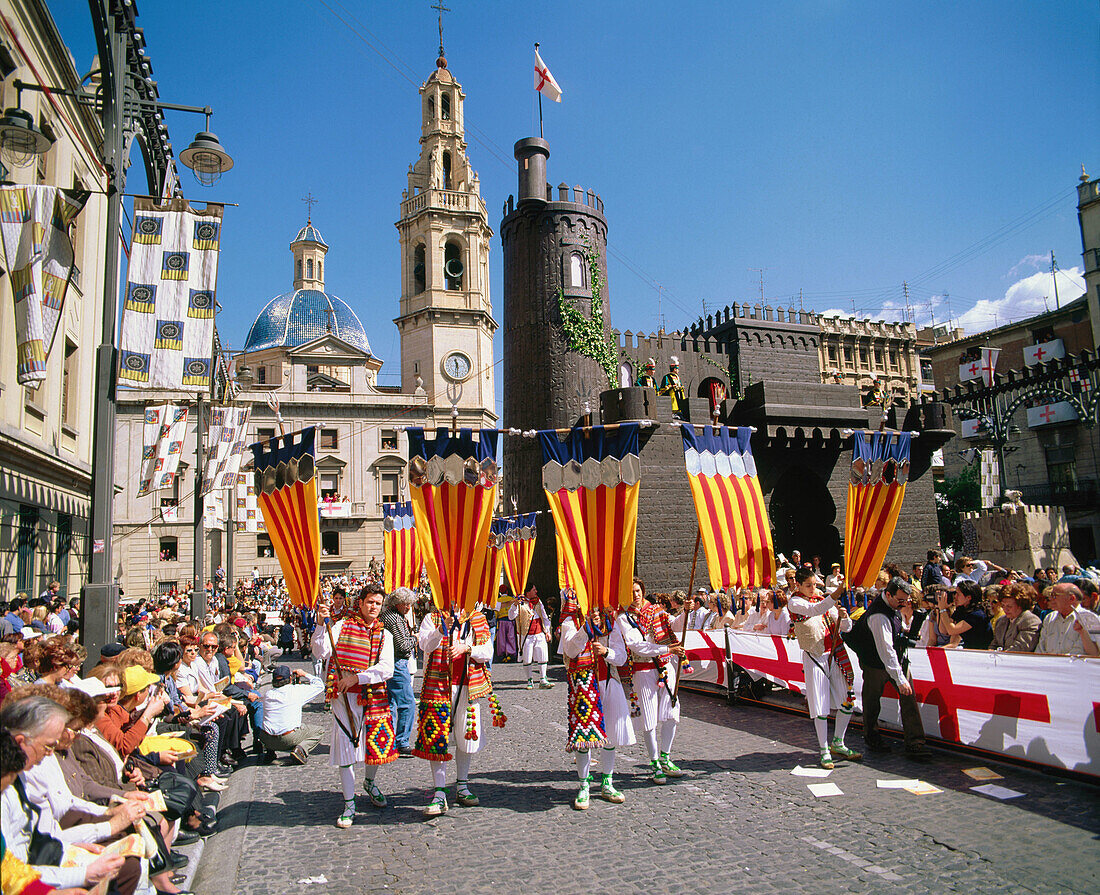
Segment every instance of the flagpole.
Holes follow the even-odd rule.
[[[544,139],[543,124],[543,112],[541,99],[542,95],[541,91],[536,91],[538,95],[539,123],[540,127],[540,139]],[[535,51],[538,55],[540,45],[539,42],[535,42]]]

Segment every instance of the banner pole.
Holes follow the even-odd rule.
[[[336,657],[336,644],[333,635],[330,619],[326,617],[325,621],[325,625],[331,649],[331,658],[337,681],[337,688],[343,672],[339,663]],[[356,726],[347,692],[346,690],[342,691],[350,727],[350,734],[349,738],[357,749],[359,734],[356,730]]]
[[[692,591],[694,584],[699,549],[701,538],[701,528],[697,528],[697,536],[694,549],[691,572],[689,582],[688,599],[692,599]],[[678,657],[674,685],[669,698],[674,707],[676,703],[684,657]],[[685,646],[686,640],[688,611],[685,603],[684,610],[680,644],[681,648]]]

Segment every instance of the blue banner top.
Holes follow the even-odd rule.
[[[901,466],[910,461],[911,432],[876,432],[854,432],[853,451],[853,464],[862,459],[868,465],[892,459]]]
[[[702,432],[697,432],[694,426],[687,424],[681,424],[683,442],[685,451],[694,450],[699,454],[708,453],[715,456],[719,454],[751,454],[751,439],[752,431],[750,427],[736,427],[732,429],[724,425],[717,428],[709,425],[702,426]]]
[[[590,458],[599,461],[608,458],[622,460],[630,455],[637,456],[639,451],[639,423],[623,423],[614,428],[601,426],[571,429],[563,442],[555,430],[540,430],[537,435],[542,451],[544,463],[555,461],[563,466],[571,460],[581,463]]]
[[[457,435],[452,435],[449,428],[436,428],[434,438],[429,438],[424,429],[419,427],[411,427],[406,430],[408,439],[410,459],[418,456],[427,460],[436,456],[445,459],[456,454],[463,459],[473,458],[480,462],[486,459],[490,459],[499,464],[500,429],[484,429],[476,430],[479,437],[474,439],[474,430],[467,428],[459,429]]]
[[[254,457],[254,470],[259,473],[268,468],[288,463],[293,459],[300,459],[305,456],[315,457],[315,440],[316,428],[311,426],[298,432],[277,436],[265,442],[252,443],[251,447]]]

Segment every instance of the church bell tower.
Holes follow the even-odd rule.
[[[440,53],[434,72],[420,88],[422,123],[419,159],[409,168],[407,189],[403,192],[398,223],[401,272],[400,314],[395,320],[401,336],[402,392],[413,392],[420,384],[428,395],[438,427],[450,424],[451,404],[447,393],[462,388],[458,404],[460,426],[487,427],[496,426],[493,335],[498,325],[492,314],[489,280],[489,253],[492,234],[478,179],[467,158],[463,113],[464,93],[448,69],[441,41]]]

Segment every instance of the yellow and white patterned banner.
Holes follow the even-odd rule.
[[[183,202],[159,206],[151,199],[137,199],[120,337],[119,383],[130,387],[203,391],[210,386],[215,318],[215,295],[223,206],[209,203],[201,214]]]

